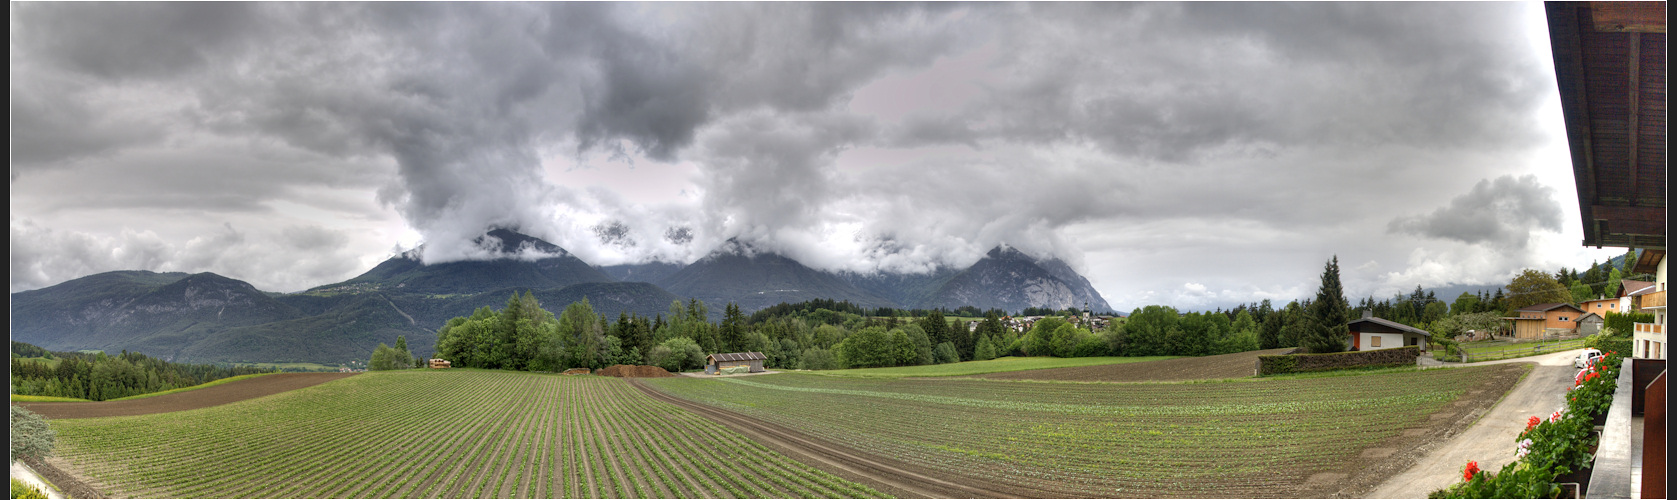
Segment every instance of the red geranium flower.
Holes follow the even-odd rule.
[[[1538,416],[1533,416],[1528,419],[1528,425],[1525,431],[1530,431],[1540,424],[1541,420]]]
[[[1464,481],[1471,481],[1474,475],[1481,471],[1480,470],[1475,460],[1468,462],[1464,471]]]

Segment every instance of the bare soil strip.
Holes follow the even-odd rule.
[[[907,468],[878,457],[869,456],[785,427],[734,413],[669,396],[648,387],[634,379],[626,379],[634,386],[650,397],[690,411],[715,421],[789,456],[802,458],[805,463],[839,473],[852,480],[864,481],[895,495],[931,498],[1014,498],[1030,496],[1028,492],[1003,490],[996,486],[979,484],[969,478],[959,478],[959,483]]]
[[[61,490],[67,498],[88,499],[101,499],[106,498],[99,489],[89,484],[91,481],[86,478],[70,473],[47,461],[59,462],[53,458],[46,461],[29,458],[22,458],[21,460],[43,477]]]
[[[1282,348],[1209,356],[1180,358],[1164,360],[1078,367],[1056,368],[982,374],[971,376],[977,378],[1004,380],[1042,380],[1108,382],[1135,382],[1222,379],[1250,377],[1255,374],[1256,363],[1259,356],[1284,354],[1293,348]]]
[[[86,402],[14,402],[49,419],[67,419],[141,415],[189,410],[216,406],[286,392],[352,376],[355,373],[277,373],[228,383],[205,388],[146,398],[118,401]]]

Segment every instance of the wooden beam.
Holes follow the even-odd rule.
[[[1602,220],[1609,221],[1615,225],[1628,221],[1642,221],[1657,222],[1663,225],[1666,219],[1666,207],[1643,207],[1623,206],[1595,205],[1591,207],[1596,220]]]
[[[1639,165],[1638,159],[1639,117],[1639,99],[1641,82],[1640,59],[1640,43],[1642,37],[1640,33],[1629,34],[1627,77],[1629,81],[1627,126],[1628,148],[1629,200],[1632,205],[1639,205],[1638,173]]]
[[[1601,32],[1665,33],[1665,24],[1666,8],[1664,2],[1608,1],[1589,2],[1592,20],[1591,28],[1595,31]]]
[[[1584,75],[1581,32],[1589,23],[1590,11],[1586,3],[1579,2],[1544,2],[1557,80],[1573,167],[1586,246],[1600,246],[1600,233],[1590,209],[1598,200],[1596,172],[1593,162],[1586,82]]]

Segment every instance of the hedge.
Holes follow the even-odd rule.
[[[1337,353],[1272,355],[1258,357],[1258,376],[1291,373],[1313,372],[1374,367],[1392,367],[1413,366],[1420,353],[1418,345],[1405,347],[1366,351],[1352,351]]]
[[[1651,323],[1655,321],[1653,313],[1622,313],[1608,312],[1604,317],[1603,327],[1613,330],[1616,335],[1621,336],[1629,336],[1633,331],[1635,323]]]

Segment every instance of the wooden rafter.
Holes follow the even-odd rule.
[[[1664,2],[1636,2],[1590,2],[1589,8],[1592,20],[1591,27],[1594,31],[1607,32],[1665,33],[1665,18],[1666,10]]]

